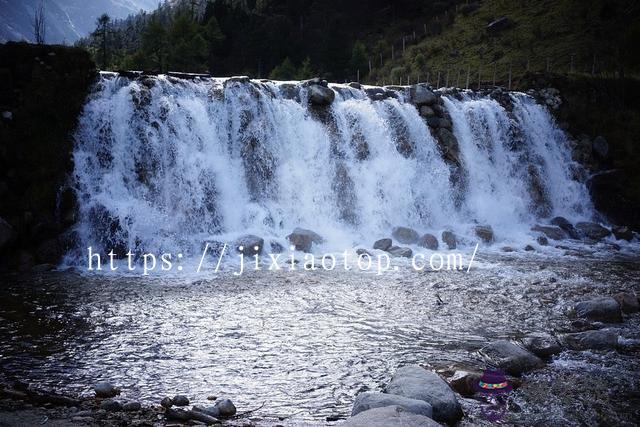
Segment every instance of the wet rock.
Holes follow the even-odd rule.
[[[457,245],[457,241],[456,237],[454,233],[450,231],[443,231],[441,236],[442,240],[447,246],[449,250],[451,250],[456,249]]]
[[[387,252],[396,257],[402,257],[411,258],[413,254],[411,249],[406,247],[391,246],[387,251]]]
[[[613,297],[618,303],[623,313],[629,314],[634,313],[640,311],[640,306],[638,298],[635,293],[626,293],[622,292],[624,293],[619,293],[614,295]]]
[[[412,413],[399,406],[385,406],[364,411],[350,418],[340,425],[344,427],[410,427],[438,427],[441,425],[428,417]]]
[[[457,139],[453,133],[449,130],[445,128],[439,128],[435,135],[444,154],[446,158],[459,164],[459,147]]]
[[[259,254],[263,252],[264,243],[264,239],[260,237],[253,235],[244,235],[236,240],[233,245],[234,249],[238,252],[247,255],[254,255]],[[242,250],[239,248],[242,247]]]
[[[532,226],[531,230],[543,233],[547,238],[554,240],[562,240],[566,238],[566,233],[560,227],[554,226],[547,226],[537,225],[533,227]]]
[[[501,251],[506,252],[513,252],[515,251],[513,247],[507,246],[503,246],[505,247],[501,247]]]
[[[320,106],[330,105],[335,99],[335,92],[330,88],[315,84],[313,85],[309,85],[307,89],[308,101],[312,104]]]
[[[438,248],[438,242],[437,238],[433,235],[428,233],[426,233],[419,239],[417,245],[432,250],[437,250]]]
[[[292,233],[287,236],[287,240],[294,246],[296,250],[306,252],[310,252],[313,244],[319,244],[324,242],[324,239],[320,235],[316,233],[311,230],[300,228],[295,228]]]
[[[441,422],[454,423],[463,416],[462,409],[455,395],[448,385],[437,374],[427,371],[417,365],[409,365],[398,369],[385,391],[388,393],[403,396],[408,398],[426,401],[432,406],[433,414],[433,418],[437,421]]]
[[[418,242],[420,236],[416,231],[410,228],[401,226],[399,227],[395,227],[392,231],[392,237],[397,241],[404,244],[414,244]]]
[[[275,254],[284,252],[284,248],[280,243],[276,242],[270,242],[270,245],[271,253]]]
[[[527,244],[524,248],[525,251],[535,251],[535,248],[531,245]]]
[[[573,239],[578,239],[579,235],[572,224],[564,217],[559,216],[553,218],[550,222],[551,224],[561,228],[563,230]]]
[[[617,240],[622,240],[631,241],[633,238],[633,232],[629,227],[623,226],[615,226],[611,229],[613,234]]]
[[[588,238],[593,240],[598,241],[612,234],[608,229],[607,229],[598,224],[591,222],[580,222],[576,224],[576,229],[583,235]]]
[[[359,248],[357,249],[356,250],[356,254],[359,256],[363,256],[367,255],[370,257],[374,256],[367,250],[363,248]]]
[[[507,373],[513,375],[518,376],[525,372],[540,368],[544,366],[544,362],[538,357],[526,350],[507,340],[499,340],[488,345],[482,348],[481,352],[494,362],[496,366],[503,370]]]
[[[165,411],[165,416],[168,420],[185,421],[189,421],[191,418],[191,412],[193,411],[186,411],[181,409],[177,409],[167,408]]]
[[[166,397],[161,400],[160,405],[165,408],[170,408],[173,406],[173,402],[171,398],[167,397]]]
[[[14,236],[14,231],[12,226],[4,220],[5,219],[0,218],[0,250],[6,246],[13,240]]]
[[[483,242],[488,243],[492,242],[494,237],[493,231],[491,226],[489,225],[479,225],[474,228],[475,233]]]
[[[123,407],[121,403],[115,400],[111,399],[106,399],[100,403],[100,408],[103,409],[108,412],[115,412],[122,411]]]
[[[448,382],[451,388],[463,396],[469,397],[475,394],[475,385],[477,385],[483,374],[479,372],[475,372],[460,370],[456,370],[452,376],[447,379]]]
[[[613,297],[601,297],[585,301],[580,302],[575,305],[574,310],[576,317],[585,318],[605,322],[622,322],[620,305],[618,303]]]
[[[615,348],[618,343],[618,333],[614,331],[606,329],[599,330],[591,330],[582,332],[566,334],[561,337],[561,339],[564,345],[571,349],[580,351],[585,350],[602,350]]]
[[[392,239],[386,238],[382,239],[380,239],[375,242],[374,243],[373,248],[376,249],[385,251],[389,249],[392,245]]]
[[[429,118],[434,116],[435,115],[435,111],[430,107],[426,105],[422,105],[419,109],[419,113],[422,117]]]
[[[546,333],[535,333],[527,336],[522,339],[522,342],[525,348],[540,358],[548,358],[561,352],[562,348],[556,338]]]
[[[132,402],[126,402],[123,406],[123,410],[128,412],[132,412],[141,410],[141,405],[140,403],[135,401],[130,401]]]
[[[348,85],[349,87],[357,89],[361,89],[361,84],[357,82],[352,82],[348,83]]]
[[[422,400],[413,399],[402,396],[384,393],[372,392],[366,392],[358,395],[354,403],[351,416],[355,416],[359,413],[370,409],[389,406],[399,406],[408,412],[420,415],[423,415],[430,418],[432,417],[432,408],[430,404]]]
[[[229,82],[230,83],[248,83],[250,82],[250,78],[247,76],[233,76],[231,77],[225,81],[225,83]]]
[[[114,397],[120,394],[120,389],[107,382],[100,382],[93,386],[96,397],[103,398],[109,398]]]
[[[397,97],[396,93],[392,91],[388,91],[382,88],[377,87],[373,88],[365,88],[365,92],[370,99],[376,101],[384,100],[385,99]]]
[[[203,413],[216,418],[220,416],[220,412],[218,408],[215,406],[209,406],[205,407],[199,406],[193,406],[193,410],[198,412]]]
[[[183,395],[177,395],[173,397],[172,401],[173,405],[181,407],[190,405],[190,402],[187,396]]]
[[[281,96],[285,99],[294,100],[299,100],[299,88],[296,84],[290,83],[282,83],[277,86]]]
[[[548,245],[548,239],[544,236],[538,236],[536,239],[537,243],[542,246],[544,246]]]
[[[593,152],[601,158],[606,158],[609,152],[609,146],[605,138],[601,136],[597,136],[593,141],[592,146]]]
[[[196,410],[191,410],[186,412],[190,420],[194,420],[203,423],[207,425],[217,424],[221,422],[217,418],[206,413],[200,412]]]
[[[217,408],[220,417],[230,417],[236,415],[236,407],[230,399],[226,398],[220,398],[214,403],[214,407]]]
[[[451,121],[445,118],[438,117],[434,116],[427,118],[427,123],[430,127],[435,128],[444,128],[450,130],[452,129],[452,125]]]
[[[436,102],[438,98],[436,94],[429,89],[426,85],[418,84],[410,86],[410,94],[411,102],[417,106],[428,105],[432,105]]]
[[[79,425],[86,424],[92,425],[96,423],[96,421],[93,417],[87,416],[75,416],[71,418],[71,420],[75,425]]]

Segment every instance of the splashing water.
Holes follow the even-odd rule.
[[[307,106],[305,88],[299,86],[293,97],[283,84],[212,79],[189,81],[162,77],[133,80],[103,75],[86,105],[76,135],[74,179],[81,213],[76,228],[81,248],[130,248],[136,251],[177,251],[196,253],[206,239],[229,240],[246,233],[258,234],[268,242],[285,243],[284,236],[297,226],[313,229],[326,238],[325,250],[341,250],[388,236],[393,226],[402,225],[437,234],[448,228],[464,236],[476,222],[493,226],[498,242],[526,238],[532,223],[559,214],[571,220],[590,219],[594,214],[586,187],[575,178],[567,139],[546,110],[524,94],[512,94],[513,111],[509,112],[495,100],[471,94],[444,95],[444,105],[453,120],[453,131],[459,142],[459,168],[444,159],[439,145],[415,107],[401,98],[373,101],[361,90],[335,85],[336,99],[326,110]]]

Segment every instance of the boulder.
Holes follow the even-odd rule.
[[[553,218],[550,222],[551,224],[561,228],[563,230],[573,239],[579,239],[579,235],[572,224],[564,217],[559,216]]]
[[[171,408],[173,405],[172,399],[168,397],[166,397],[161,400],[160,405],[165,408]]]
[[[438,248],[438,241],[437,239],[434,235],[427,233],[420,237],[417,244],[422,247],[432,250],[437,250]]]
[[[482,376],[482,373],[478,372],[474,372],[462,370],[456,370],[452,376],[447,379],[450,387],[461,395],[467,397],[473,396],[476,392],[475,387],[478,383]]]
[[[414,244],[418,242],[420,236],[416,231],[410,228],[406,227],[394,227],[392,231],[392,237],[397,241],[404,244]]]
[[[385,251],[389,249],[392,245],[392,239],[386,238],[382,239],[380,239],[375,242],[374,243],[373,248],[376,249]]]
[[[191,403],[190,402],[187,396],[183,395],[177,395],[173,397],[172,401],[173,405],[181,407],[183,406],[187,406]]]
[[[513,247],[509,246],[503,246],[502,248],[501,246],[501,251],[506,252],[513,252],[516,250]]]
[[[351,415],[354,416],[361,412],[366,411],[370,409],[389,406],[398,406],[411,413],[425,416],[431,418],[432,416],[432,408],[430,404],[422,400],[413,399],[402,396],[384,393],[372,392],[366,392],[358,395],[355,400]]]
[[[525,252],[526,251],[535,251],[535,249],[532,245],[528,244],[524,247]]]
[[[111,399],[104,399],[100,404],[100,409],[102,409],[108,412],[115,412],[122,411],[123,407],[121,403],[115,400]]]
[[[434,116],[427,118],[427,123],[430,127],[435,128],[444,128],[450,130],[452,129],[452,125],[451,121],[445,118],[438,117]]]
[[[544,362],[540,358],[526,350],[511,342],[506,340],[499,340],[488,345],[482,348],[481,352],[494,362],[496,366],[503,370],[507,373],[513,375],[518,376],[525,372],[540,368],[544,366]]]
[[[386,388],[386,393],[394,394],[413,399],[422,400],[432,405],[433,417],[436,421],[445,422],[452,424],[461,419],[463,415],[461,407],[454,393],[449,387],[446,382],[433,372],[429,372],[417,365],[410,365],[399,368]]]
[[[432,117],[435,115],[435,111],[430,107],[426,105],[422,105],[421,107],[420,105],[419,112],[420,116],[427,118]]]
[[[140,403],[135,401],[130,401],[132,402],[128,402],[123,405],[123,410],[128,412],[132,412],[141,410],[141,405]]]
[[[536,225],[530,229],[542,233],[548,238],[554,240],[562,240],[567,237],[566,233],[560,227],[554,226],[548,226]]]
[[[556,338],[546,333],[535,333],[526,336],[521,340],[525,348],[540,358],[548,358],[561,352],[562,348]]]
[[[0,218],[0,251],[6,246],[13,240],[14,236],[14,231],[12,226],[4,220],[5,219]]]
[[[391,247],[387,249],[387,252],[396,257],[402,257],[411,258],[413,254],[411,249],[406,247],[392,246]]]
[[[109,398],[114,397],[120,394],[120,389],[107,382],[100,382],[93,386],[96,397],[103,398]]]
[[[361,89],[362,87],[360,83],[356,82],[352,82],[348,83],[348,86],[355,89]]]
[[[374,256],[367,250],[363,248],[357,248],[356,250],[356,254],[359,256],[369,255],[367,256],[372,257]]]
[[[230,417],[236,415],[236,407],[230,399],[226,398],[218,398],[214,403],[214,407],[217,408],[220,417]]]
[[[593,141],[592,146],[593,152],[601,158],[606,158],[609,152],[609,146],[605,138],[601,136],[597,136]]]
[[[457,241],[456,236],[453,232],[446,230],[448,231],[443,231],[441,236],[442,240],[447,246],[449,250],[451,250],[456,249],[457,245]]]
[[[612,349],[616,347],[618,343],[618,332],[606,329],[601,329],[599,330],[590,330],[582,332],[572,333],[563,335],[561,339],[564,345],[573,350],[581,351],[584,350],[599,350]]]
[[[587,318],[593,320],[604,322],[620,322],[622,321],[620,304],[613,298],[611,297],[600,297],[589,300],[580,302],[574,306],[574,311],[576,316],[582,318]]]
[[[199,422],[208,425],[216,424],[220,424],[220,421],[216,418],[208,414],[194,410],[190,410],[186,412],[190,420],[198,421]]]
[[[489,225],[479,225],[474,228],[475,233],[483,242],[488,243],[492,242],[494,237],[492,227]]]
[[[165,411],[165,417],[169,420],[185,421],[189,421],[190,420],[192,415],[191,412],[196,412],[194,411],[188,411],[180,409],[175,409],[167,408]]]
[[[254,255],[259,254],[263,252],[264,243],[264,239],[260,237],[253,235],[244,235],[234,241],[233,245],[234,249],[238,252],[247,255]],[[242,250],[238,249],[242,246]]]
[[[335,92],[330,88],[317,84],[312,84],[307,87],[307,91],[308,99],[309,103],[320,106],[325,106],[330,104],[334,101],[335,97]]]
[[[227,83],[248,83],[250,82],[250,78],[247,76],[232,76],[225,81],[225,85]]]
[[[440,427],[440,424],[428,417],[412,413],[399,406],[385,406],[364,411],[350,418],[340,425],[344,427],[435,427]]]
[[[590,239],[598,241],[602,239],[611,235],[611,232],[607,229],[598,224],[591,222],[580,222],[576,224],[576,228],[581,234]]]
[[[548,239],[544,236],[538,236],[536,239],[537,243],[542,246],[547,246],[548,244]]]
[[[306,252],[310,252],[313,244],[319,244],[324,242],[324,239],[318,234],[310,230],[301,228],[295,228],[292,233],[287,236],[287,240],[295,247],[295,250]]]
[[[633,232],[629,227],[623,226],[615,226],[611,229],[613,234],[617,240],[622,240],[631,241],[633,238]]]
[[[635,293],[627,293],[624,292],[620,293],[616,293],[613,297],[618,303],[623,313],[629,314],[634,313],[640,311],[640,306],[638,298]]]
[[[438,128],[438,129],[435,135],[445,156],[450,160],[457,162],[459,162],[459,147],[457,139],[453,133],[449,130],[445,128]]]
[[[418,84],[410,86],[410,94],[411,102],[417,106],[428,105],[432,105],[436,102],[438,98],[436,94],[432,91],[425,85]]]

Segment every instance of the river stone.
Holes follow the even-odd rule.
[[[103,400],[100,404],[100,408],[103,409],[108,412],[115,412],[122,411],[123,407],[121,403],[115,400],[111,399],[105,399],[107,400]]]
[[[629,314],[634,313],[640,311],[640,306],[639,301],[637,297],[634,293],[626,293],[622,292],[614,295],[613,297],[618,303],[623,313]]]
[[[566,334],[561,337],[561,339],[568,348],[579,351],[592,349],[593,350],[598,350],[611,349],[616,347],[618,343],[618,333],[615,331],[604,329],[599,330],[591,330],[582,332]]]
[[[392,239],[386,238],[382,239],[380,239],[375,242],[374,243],[373,248],[385,251],[389,249],[392,245]]]
[[[307,87],[308,101],[312,104],[322,106],[329,105],[334,101],[335,97],[335,92],[330,88],[320,85],[316,84],[312,84]]]
[[[366,392],[358,395],[355,400],[351,415],[354,416],[361,412],[374,408],[389,406],[397,406],[401,407],[408,412],[429,417],[430,419],[432,416],[432,408],[430,404],[422,400],[413,399],[402,396],[384,393],[372,392]]]
[[[423,117],[427,118],[431,117],[435,115],[435,111],[430,107],[426,105],[422,105],[419,109],[419,114]]]
[[[296,250],[306,252],[310,252],[313,244],[319,244],[325,241],[320,235],[316,233],[311,230],[300,228],[295,228],[292,233],[287,236],[287,240],[294,246]]]
[[[579,239],[579,235],[572,224],[565,218],[560,216],[558,216],[553,218],[550,222],[551,224],[561,228],[563,230],[573,239]]]
[[[440,378],[437,374],[428,371],[417,365],[410,365],[399,368],[386,388],[386,393],[400,395],[408,398],[422,400],[432,405],[433,417],[436,421],[454,423],[463,416],[461,407],[454,393],[449,387],[445,381]]]
[[[438,99],[435,93],[431,91],[427,86],[418,84],[419,85],[412,85],[410,88],[410,96],[412,103],[418,106],[425,105],[431,105],[435,103]]]
[[[576,224],[576,229],[585,236],[591,239],[598,241],[612,234],[608,229],[607,229],[598,224],[591,222],[580,222]]]
[[[190,405],[190,402],[187,396],[183,395],[177,395],[173,397],[172,401],[173,405],[181,407]]]
[[[614,322],[612,323],[622,322],[620,305],[613,297],[600,297],[597,298],[577,303],[574,308],[575,314],[578,317],[605,322]]]
[[[445,155],[451,160],[458,161],[459,157],[459,147],[457,139],[453,133],[449,130],[445,128],[438,128],[438,129],[435,135]]]
[[[476,392],[475,387],[478,383],[482,376],[482,373],[478,372],[474,372],[462,370],[456,370],[452,376],[447,379],[448,382],[451,388],[463,396],[468,397],[473,396]]]
[[[417,243],[420,236],[416,231],[408,227],[398,226],[400,227],[394,227],[392,231],[392,237],[397,241],[404,244],[413,244]]]
[[[2,249],[13,239],[14,233],[13,227],[7,222],[4,219],[0,218],[0,249]]]
[[[438,241],[437,239],[434,235],[427,233],[420,237],[420,238],[417,245],[431,250],[437,250],[438,248]]]
[[[613,234],[617,240],[622,240],[631,241],[633,238],[633,232],[629,227],[623,226],[614,226],[612,229]]]
[[[344,427],[440,427],[440,425],[429,417],[412,413],[399,406],[395,405],[370,409],[362,412],[350,418],[340,425]]]
[[[553,355],[560,353],[562,349],[555,337],[545,333],[533,333],[523,338],[522,341],[525,348],[540,358],[547,358]]]
[[[236,415],[236,408],[230,399],[226,398],[220,398],[214,402],[214,407],[218,409],[219,416],[224,417],[230,417]]]
[[[533,227],[532,226],[531,230],[543,233],[547,238],[554,240],[562,240],[566,238],[566,233],[560,227],[554,226],[547,226],[537,225]]]
[[[535,249],[532,245],[528,244],[524,247],[525,252],[526,251],[535,251]]]
[[[167,408],[165,411],[165,417],[170,420],[187,421],[191,420],[191,412],[193,411],[186,411],[181,409],[177,409]]]
[[[388,249],[387,248],[387,252],[396,257],[402,257],[411,258],[413,254],[412,250],[410,248],[406,247],[393,246]]]
[[[204,407],[195,405],[191,408],[195,411],[203,413],[216,418],[220,416],[220,412],[218,407],[214,406],[210,406]]]
[[[139,402],[133,401],[132,401],[125,403],[123,406],[123,410],[129,412],[137,411],[141,409],[141,405]]]
[[[454,233],[450,231],[443,231],[441,236],[442,240],[447,246],[449,250],[451,250],[456,249],[457,245],[457,241],[456,237]]]
[[[259,254],[263,252],[264,243],[264,239],[260,237],[253,235],[249,234],[240,237],[236,239],[233,245],[234,249],[238,252],[247,255],[254,255]],[[243,247],[242,252],[238,247]],[[257,250],[255,249],[257,246]]]
[[[491,359],[499,368],[512,375],[518,376],[525,372],[543,367],[544,363],[541,359],[528,351],[507,340],[499,340],[488,345],[482,348],[481,352]]]
[[[536,239],[537,243],[542,246],[547,246],[548,244],[548,239],[544,236],[538,236]]]
[[[167,397],[166,397],[161,400],[160,405],[165,408],[170,408],[173,406],[173,402],[171,398]]]
[[[101,382],[96,384],[95,384],[93,388],[95,392],[96,397],[103,398],[107,398],[114,397],[120,394],[120,389],[107,382]]]
[[[198,421],[207,425],[218,424],[221,422],[218,419],[206,413],[200,412],[196,410],[190,410],[186,411],[188,416],[190,420]]]
[[[476,234],[483,242],[488,243],[492,242],[494,237],[492,227],[489,225],[478,225],[477,227],[476,225],[474,230]]]

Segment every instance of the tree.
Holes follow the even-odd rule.
[[[109,27],[111,20],[108,14],[105,13],[98,18],[96,22],[96,29],[93,34],[93,36],[100,40],[99,47],[99,55],[101,58],[101,68],[106,69],[108,65],[108,60],[109,56],[108,52],[109,46],[108,35],[109,37]]]
[[[276,66],[269,74],[269,78],[275,80],[290,80],[296,78],[296,69],[292,61],[287,57],[283,61],[280,65]]]
[[[302,63],[296,74],[296,79],[300,80],[309,79],[313,77],[314,77],[314,70],[313,70],[311,65],[311,61],[309,57],[307,57]]]
[[[143,64],[140,64],[144,67],[148,67],[163,72],[167,71],[166,64],[168,51],[167,32],[165,27],[156,16],[152,16],[142,32],[141,39],[141,47]]]
[[[45,44],[45,34],[46,30],[45,19],[45,5],[44,0],[40,0],[42,1],[36,6],[34,17],[33,25],[34,35],[34,39],[37,44]]]
[[[354,75],[358,74],[363,75],[368,72],[368,62],[366,48],[360,41],[356,41],[352,49],[351,57],[349,63],[350,69],[349,71]]]
[[[180,71],[195,72],[203,71],[207,68],[205,64],[208,54],[208,44],[202,34],[201,29],[197,22],[193,20],[189,11],[182,11],[175,16],[168,31],[169,51],[169,57],[168,66]]]

